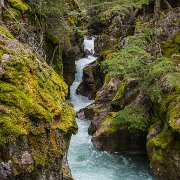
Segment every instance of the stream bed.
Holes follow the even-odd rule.
[[[106,152],[103,152],[96,150],[91,142],[91,136],[88,135],[88,129],[90,122],[87,120],[81,120],[77,118],[76,119],[79,129],[78,134],[72,137],[68,153],[68,159],[69,165],[71,169],[73,177],[77,180],[152,180],[154,179],[150,170],[148,161],[144,157],[138,156],[128,156],[122,155],[110,154]],[[76,61],[76,68],[77,72],[75,76],[75,80],[70,88],[71,101],[74,105],[75,110],[77,111],[87,106],[93,102],[86,97],[81,96],[76,94],[76,90],[80,83],[82,82],[83,70],[87,65],[96,60],[96,57],[92,56],[88,56],[87,58],[83,58]],[[90,39],[84,38],[84,49],[94,53],[94,38]]]

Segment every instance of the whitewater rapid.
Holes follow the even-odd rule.
[[[72,173],[73,177],[77,180],[152,180],[153,178],[147,161],[144,160],[145,158],[134,156],[131,157],[122,155],[115,155],[109,154],[105,152],[101,152],[96,150],[91,142],[91,138],[88,134],[88,129],[90,122],[87,120],[81,120],[77,118],[76,119],[79,129],[78,134],[72,137],[68,153],[68,160]],[[76,70],[77,72],[75,76],[75,80],[70,88],[70,92],[71,100],[74,105],[74,109],[77,111],[87,106],[93,102],[86,97],[81,96],[76,94],[76,90],[79,85],[82,81],[83,73],[83,69],[89,64],[98,59],[92,55],[91,55],[86,58],[79,59],[76,63]],[[90,38],[92,39],[85,38],[83,45],[84,49],[94,53],[94,37]]]

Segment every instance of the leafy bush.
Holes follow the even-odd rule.
[[[128,37],[127,39],[128,43],[120,50],[112,55],[110,59],[105,60],[101,65],[104,72],[109,73],[112,75],[110,76],[130,77],[137,78],[135,79],[139,80],[140,87],[142,91],[148,94],[153,102],[158,102],[161,100],[162,92],[162,85],[161,81],[163,76],[170,74],[175,73],[176,71],[175,63],[170,59],[165,57],[161,58],[154,59],[154,57],[146,50],[147,46],[151,41],[151,31],[147,30],[143,33],[137,34],[133,36]]]
[[[144,66],[152,59],[151,54],[145,51],[144,46],[149,42],[151,38],[150,37],[151,33],[143,33],[137,35],[131,36],[127,38],[128,43],[121,50],[117,52],[112,55],[111,59],[108,59],[103,62],[102,63],[102,69],[106,72],[108,72],[112,74],[110,75],[117,76],[125,76],[142,77],[138,74],[143,72],[139,70],[144,70]]]
[[[114,120],[114,124],[119,126],[119,125],[127,127],[129,131],[133,132],[137,130],[144,131],[146,131],[148,126],[148,118],[146,114],[145,116],[145,110],[141,107],[136,106],[132,105],[130,105],[126,107],[124,108],[126,109],[119,111],[115,119]]]

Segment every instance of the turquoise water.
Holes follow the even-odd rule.
[[[110,154],[105,152],[101,152],[96,150],[91,142],[91,137],[87,134],[90,121],[77,119],[76,120],[78,124],[79,128],[78,134],[72,137],[69,149],[68,156],[68,160],[73,176],[77,180],[150,180],[154,179],[152,175],[146,158],[134,156],[129,157],[129,156]],[[75,93],[78,86],[82,80],[83,69],[90,63],[97,59],[93,56],[89,56],[86,58],[84,58],[77,61],[76,64],[77,74],[76,72],[75,80],[70,89],[71,96],[71,100],[74,105],[75,110],[77,111],[85,107],[93,102],[82,96]],[[90,50],[88,51],[94,52],[94,38],[90,40],[85,38],[84,45],[85,49]]]

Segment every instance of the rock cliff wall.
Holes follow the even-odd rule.
[[[65,99],[68,92],[68,87],[65,83],[51,67],[45,63],[43,59],[37,58],[28,47],[24,45],[14,38],[5,27],[1,26],[0,29],[0,39],[1,43],[0,50],[1,54],[0,77],[0,121],[1,125],[0,136],[0,170],[1,178],[6,179],[33,179],[39,179],[43,178],[48,179],[62,179],[63,176],[69,176],[70,172],[65,166],[66,156],[71,135],[77,131],[77,126],[74,118],[75,114],[73,108],[69,106]]]
[[[178,1],[173,2],[171,1],[162,1],[159,11],[161,12],[156,20],[154,17],[154,5],[155,1],[141,1],[128,2],[129,1],[117,2],[101,1],[101,3],[94,4],[89,10],[90,19],[89,28],[92,33],[98,34],[95,43],[96,51],[99,56],[99,60],[101,68],[100,72],[102,77],[104,77],[102,88],[97,91],[94,103],[83,110],[85,117],[91,120],[89,132],[92,136],[92,141],[96,148],[103,151],[133,154],[148,154],[151,166],[157,179],[179,179],[179,168],[180,158],[179,143],[179,103],[179,40],[179,6]]]

